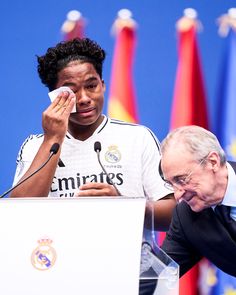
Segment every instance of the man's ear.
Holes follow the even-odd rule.
[[[215,173],[220,167],[221,165],[220,157],[218,153],[219,152],[213,151],[211,151],[208,155],[207,159],[211,166],[211,167]]]

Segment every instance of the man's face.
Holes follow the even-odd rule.
[[[70,123],[82,126],[90,126],[90,128],[96,129],[100,123],[101,119],[101,115],[103,106],[105,86],[99,75],[97,73],[93,65],[89,63],[82,63],[79,61],[72,61],[63,69],[58,73],[58,80],[56,88],[63,86],[69,86],[76,96],[76,113],[73,113],[70,115],[69,122]]]
[[[197,161],[190,152],[189,152],[181,146],[176,148],[167,150],[162,157],[161,165],[165,180],[170,184],[172,184],[177,202],[186,201],[194,212],[198,212],[204,209],[217,204],[221,201],[221,191],[219,190],[220,184],[217,178],[218,164],[217,154],[213,152],[205,156],[201,161]]]

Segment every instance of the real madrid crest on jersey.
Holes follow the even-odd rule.
[[[117,146],[113,145],[109,147],[108,146],[108,150],[105,154],[105,158],[107,162],[111,163],[115,163],[119,162],[121,158],[121,154],[120,151],[119,151]]]
[[[32,264],[36,269],[41,270],[47,270],[51,268],[55,263],[56,259],[56,252],[54,248],[51,245],[53,241],[51,239],[47,238],[43,238],[39,240],[38,241],[39,244],[38,247],[32,252],[31,259]]]

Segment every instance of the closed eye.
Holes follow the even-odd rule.
[[[97,84],[93,83],[85,86],[87,87],[85,88],[89,89],[93,89],[97,87]]]
[[[182,176],[174,177],[174,183],[178,185],[184,185],[188,182],[187,181],[188,176],[186,175],[184,176]]]

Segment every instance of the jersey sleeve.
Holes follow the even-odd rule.
[[[146,128],[145,129],[143,144],[142,165],[143,170],[142,171],[142,176],[145,194],[147,198],[152,200],[156,200],[160,199],[173,192],[164,186],[164,182],[159,173],[159,169],[158,169],[161,157],[160,148],[160,143],[154,134],[150,129]]]
[[[26,139],[21,146],[20,150],[19,150],[16,162],[16,169],[13,184],[14,185],[18,182],[29,168],[41,144],[43,139],[43,135],[31,135],[26,138]]]

